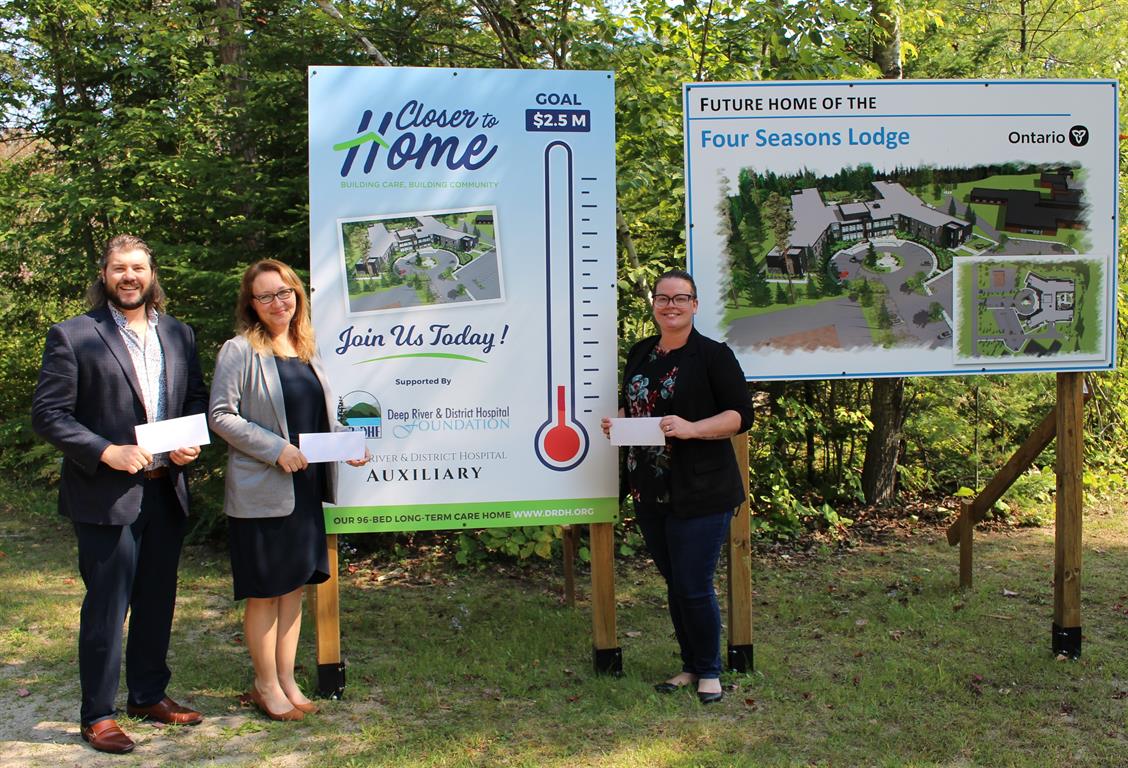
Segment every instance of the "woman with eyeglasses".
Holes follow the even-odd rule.
[[[660,693],[671,693],[693,684],[703,705],[721,701],[720,613],[713,582],[721,547],[727,536],[730,520],[746,496],[746,479],[741,476],[729,438],[750,428],[754,409],[742,369],[728,346],[699,334],[692,325],[698,306],[696,287],[691,274],[675,269],[658,277],[652,292],[653,316],[660,333],[636,343],[627,355],[620,397],[619,417],[656,417],[666,440],[662,446],[630,446],[625,453],[625,491],[633,498],[636,520],[650,553],[667,585],[668,606],[681,656],[681,671],[654,687]],[[610,420],[604,418],[602,431],[609,436]]]
[[[228,517],[234,599],[245,599],[244,636],[254,670],[254,681],[248,696],[272,720],[299,720],[318,709],[301,691],[294,677],[304,587],[330,578],[322,502],[336,499],[336,464],[310,464],[297,446],[299,434],[346,429],[337,422],[335,404],[316,350],[307,297],[295,272],[282,262],[267,258],[249,266],[243,276],[236,309],[237,335],[223,344],[217,359],[209,407],[209,427],[229,444],[223,509]],[[361,467],[370,458],[366,457],[348,464]]]

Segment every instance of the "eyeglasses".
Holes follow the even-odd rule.
[[[654,307],[659,309],[664,308],[672,304],[678,308],[687,308],[696,298],[694,295],[681,293],[671,296],[663,294],[655,294],[652,298],[652,303]]]
[[[269,293],[252,296],[255,301],[263,305],[268,305],[274,302],[276,298],[277,300],[288,301],[294,296],[295,290],[292,288],[283,288],[274,293]]]

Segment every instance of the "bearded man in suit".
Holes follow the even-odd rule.
[[[112,753],[131,752],[135,743],[117,726],[115,702],[121,670],[123,626],[128,611],[129,627],[125,653],[128,715],[170,724],[196,725],[203,716],[169,699],[165,689],[172,677],[166,661],[174,609],[178,563],[190,504],[184,469],[200,455],[196,446],[155,455],[136,444],[135,426],[206,411],[208,397],[191,328],[166,314],[153,251],[139,238],[121,234],[107,243],[97,277],[86,294],[92,309],[50,328],[31,410],[34,430],[63,453],[58,512],[73,522],[77,540],[79,568],[86,590],[80,614],[79,655],[81,737],[97,750]]]

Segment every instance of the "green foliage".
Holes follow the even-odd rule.
[[[457,563],[484,567],[496,560],[514,560],[525,562],[548,560],[559,560],[562,556],[563,526],[531,526],[512,528],[493,528],[435,534],[435,543],[441,551],[449,552]],[[633,523],[618,522],[615,527],[616,555],[625,559],[644,553],[644,542]],[[580,534],[577,546],[577,556],[583,562],[590,562],[590,556],[586,526],[577,526]]]
[[[101,242],[122,230],[140,234],[154,246],[172,312],[195,327],[206,372],[232,327],[232,306],[241,272],[250,260],[270,255],[300,267],[308,260],[305,66],[372,63],[348,32],[313,3],[281,0],[253,7],[237,22],[212,3],[9,0],[0,13],[0,312],[0,470],[29,482],[49,481],[57,471],[58,454],[29,435],[26,420],[47,325],[80,311]],[[619,351],[654,331],[643,285],[685,261],[682,83],[704,80],[873,78],[874,4],[857,0],[685,3],[583,0],[565,13],[552,4],[412,3],[395,4],[337,3],[349,26],[365,35],[394,65],[565,67],[615,70],[618,207],[621,220],[619,271]],[[900,15],[906,77],[1117,77],[1128,49],[1128,6],[1039,0],[974,3],[914,0],[880,6]],[[805,527],[836,527],[832,509],[856,500],[868,421],[869,382],[774,382],[751,435],[752,487],[759,530],[771,536],[792,535]],[[1052,377],[1034,376],[914,379],[909,382],[899,480],[905,492],[929,494],[981,487],[1053,403]],[[784,213],[761,212],[771,193],[784,197],[798,178],[757,180],[744,174],[727,182],[730,291],[755,306],[795,302],[795,287],[768,282],[762,255],[774,244],[785,244]],[[1093,397],[1086,409],[1087,493],[1106,494],[1128,476],[1128,377],[1123,367],[1087,378]],[[458,535],[457,550],[468,563],[495,556],[538,559],[560,545],[554,529],[495,529]],[[194,481],[200,533],[221,530],[222,450],[208,451]],[[1041,505],[1053,449],[1007,498],[1015,515]],[[805,298],[843,292],[827,261],[832,244],[811,273]],[[861,200],[874,169],[844,168],[836,187]],[[1118,360],[1128,359],[1128,298],[1118,297]],[[940,200],[944,180],[924,171],[905,183]],[[872,285],[845,286],[856,301],[874,304]],[[389,263],[381,277],[384,286],[404,281]],[[640,547],[620,526],[621,554]],[[936,248],[940,269],[951,268],[952,252]],[[359,228],[348,237],[350,250],[363,249]],[[1120,273],[1128,272],[1128,248],[1120,247]],[[1121,242],[1128,242],[1128,223],[1121,219]]]
[[[19,416],[0,422],[0,443],[5,449],[0,456],[0,470],[6,477],[19,478],[26,484],[39,487],[57,482],[60,474],[61,460],[54,448],[38,439],[31,428],[30,418],[26,416]]]
[[[841,515],[828,503],[814,504],[795,496],[785,476],[781,473],[769,479],[768,490],[754,500],[754,513],[750,524],[755,535],[763,537],[781,539],[793,538],[808,530],[824,529],[834,534],[840,534],[854,521]]]
[[[892,316],[888,308],[887,303],[883,298],[877,312],[878,327],[882,329],[889,329],[893,326]]]
[[[461,564],[483,564],[486,560],[487,555],[498,554],[519,560],[526,560],[534,557],[547,560],[553,556],[554,550],[562,535],[562,528],[558,526],[532,526],[516,528],[488,528],[462,532],[458,534],[455,560]]]
[[[1044,469],[1034,466],[1028,471],[1022,474],[996,506],[997,512],[1016,524],[1037,526],[1051,524],[1054,518],[1054,509],[1053,502],[1056,480],[1055,475],[1051,469]]]

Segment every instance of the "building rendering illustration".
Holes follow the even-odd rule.
[[[1071,279],[1042,277],[1033,272],[1027,274],[1023,285],[1016,285],[1018,268],[1013,267],[996,267],[989,271],[989,290],[983,292],[983,307],[991,313],[999,330],[998,336],[990,334],[979,336],[976,341],[1002,341],[1011,352],[1018,352],[1038,333],[1048,329],[1052,331],[1057,323],[1072,321],[1074,316],[1075,282]]]
[[[1026,281],[1027,288],[1036,300],[1033,309],[1024,316],[1028,328],[1035,329],[1050,323],[1073,321],[1075,286],[1074,280],[1062,279],[1046,279],[1030,273]]]
[[[786,254],[774,248],[766,256],[768,269],[798,276],[808,271],[822,253],[825,244],[832,240],[855,241],[894,234],[898,231],[908,232],[913,236],[946,248],[958,246],[971,236],[972,227],[970,223],[929,206],[895,182],[876,181],[871,183],[878,195],[876,200],[833,204],[827,204],[817,188],[805,188],[792,195],[791,199],[794,224]]]
[[[1054,236],[1060,228],[1081,229],[1085,227],[1083,216],[1082,190],[1073,185],[1073,174],[1071,170],[1064,168],[1056,172],[1042,172],[1037,183],[1037,187],[1050,190],[1048,198],[1037,189],[998,189],[983,187],[973,188],[970,194],[970,202],[1004,206],[1004,211],[1000,228],[1008,232]]]
[[[403,253],[412,252],[429,247],[462,252],[470,251],[477,246],[479,239],[477,235],[452,229],[431,216],[415,216],[416,226],[389,231],[383,223],[374,223],[367,229],[369,248],[367,254],[353,266],[358,275],[375,275],[385,268],[388,261]]]

